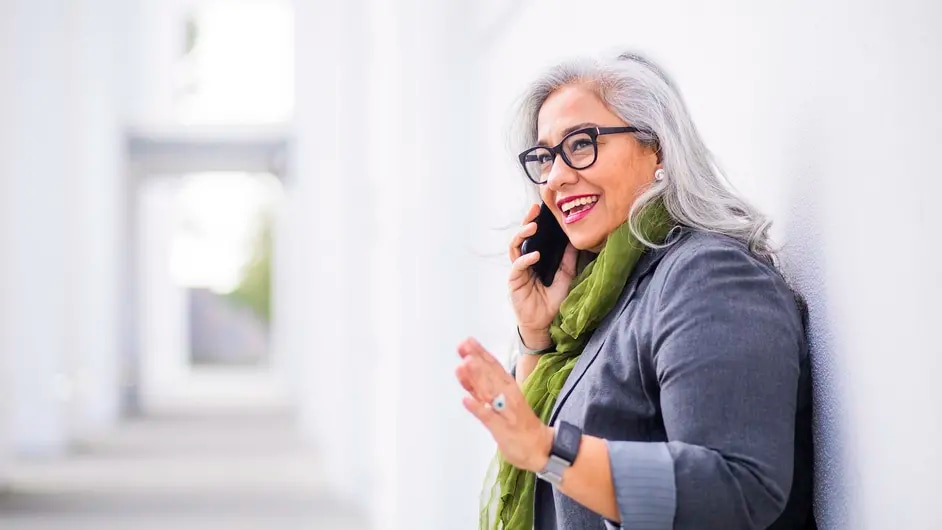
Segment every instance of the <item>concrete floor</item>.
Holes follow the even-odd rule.
[[[213,529],[236,530],[276,529],[283,530],[366,530],[365,518],[357,510],[334,499],[318,479],[316,458],[295,436],[289,416],[283,414],[223,415],[216,413],[157,417],[128,421],[111,436],[77,449],[66,457],[18,462],[13,466],[10,490],[0,494],[0,530],[206,530]]]

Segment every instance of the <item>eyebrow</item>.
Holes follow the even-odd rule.
[[[561,136],[564,137],[574,131],[585,128],[595,127],[599,126],[597,124],[590,122],[585,122],[579,124],[573,125],[563,130]],[[548,141],[541,139],[537,141],[537,146],[549,146]]]

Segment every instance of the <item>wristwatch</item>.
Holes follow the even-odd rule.
[[[556,427],[549,459],[544,469],[537,473],[538,477],[550,483],[554,486],[559,486],[562,481],[564,471],[574,463],[581,443],[582,432],[580,428],[562,420]]]

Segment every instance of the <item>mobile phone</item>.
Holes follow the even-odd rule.
[[[561,263],[566,248],[569,243],[568,238],[547,205],[543,203],[535,220],[538,229],[534,235],[524,240],[521,249],[523,255],[535,251],[540,251],[540,260],[531,267],[544,286],[550,286]]]

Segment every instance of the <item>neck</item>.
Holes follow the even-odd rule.
[[[589,264],[597,258],[598,252],[594,250],[583,250],[578,252],[577,258],[576,269],[576,275],[580,274]]]

